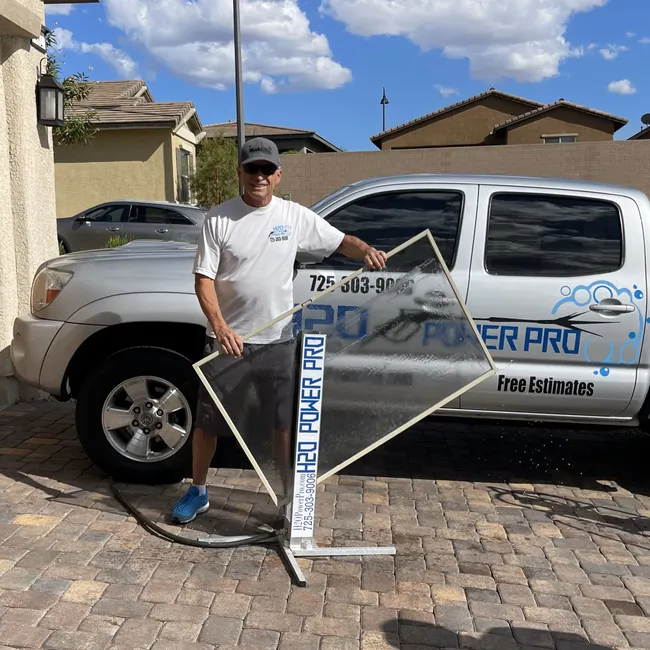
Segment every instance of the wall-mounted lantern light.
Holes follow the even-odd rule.
[[[36,89],[37,111],[37,119],[39,124],[52,127],[60,127],[64,126],[64,88],[52,75],[42,72],[39,76]]]

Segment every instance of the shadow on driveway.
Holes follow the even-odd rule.
[[[646,462],[650,455],[650,436],[635,429],[576,428],[561,426],[459,419],[437,416],[421,422],[343,471],[347,474],[474,482],[533,483],[572,487],[603,492],[615,491],[614,483],[630,491],[650,496],[650,476]]]
[[[439,417],[425,420],[342,471],[341,476],[418,479],[429,481],[449,480],[487,484],[493,502],[503,501],[503,508],[533,510],[537,520],[561,521],[562,525],[597,534],[609,530],[636,536],[650,529],[650,518],[643,516],[644,504],[631,496],[618,498],[616,485],[640,495],[650,494],[650,475],[646,469],[650,451],[650,437],[631,430],[606,431],[461,420]],[[8,449],[28,449],[30,453],[0,455],[0,471],[6,478],[45,492],[51,502],[96,508],[111,516],[125,516],[125,512],[110,492],[105,475],[91,465],[77,441],[71,405],[44,405],[17,417],[0,417],[1,445]],[[192,527],[203,533],[231,535],[257,533],[259,526],[276,524],[277,510],[252,474],[241,470],[251,467],[234,438],[220,441],[215,462],[220,468],[210,489],[212,513],[193,522]],[[186,488],[181,484],[157,486],[134,485],[124,486],[124,495],[151,520],[163,523]],[[575,488],[591,491],[584,499],[558,492],[558,488]],[[536,491],[521,489],[520,484],[536,483]],[[1,481],[0,490],[10,483]]]
[[[524,623],[509,623],[505,621],[480,633],[472,632],[455,632],[444,627],[409,619],[386,622],[383,630],[385,640],[399,650],[409,649],[442,648],[446,649],[463,648],[470,650],[540,650],[544,649],[569,650],[612,650],[612,646],[606,646],[589,642],[585,637],[572,633],[548,630],[542,625],[537,629]]]

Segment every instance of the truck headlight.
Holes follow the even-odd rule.
[[[73,276],[72,272],[68,271],[51,269],[46,267],[38,273],[33,282],[31,297],[31,305],[32,313],[38,312],[50,305],[56,298]]]

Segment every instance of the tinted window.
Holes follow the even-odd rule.
[[[183,215],[178,212],[171,210],[167,210],[166,213],[167,219],[169,224],[184,225],[194,225],[190,219]]]
[[[447,191],[405,191],[372,196],[361,199],[335,213],[328,221],[343,232],[357,237],[377,248],[387,252],[429,228],[446,262],[451,269],[454,260],[462,206],[462,193]],[[359,268],[363,263],[347,259],[336,253],[328,259],[327,265]],[[414,265],[422,260],[414,260]]]
[[[162,224],[167,223],[166,210],[159,207],[135,205],[131,215],[130,221],[139,223],[158,224]]]
[[[85,214],[85,219],[89,221],[104,222],[118,222],[122,221],[126,206],[107,206],[90,211]]]
[[[515,194],[499,194],[492,198],[489,217],[486,251],[486,267],[489,273],[501,275],[540,276],[570,276],[612,272],[619,268],[622,262],[622,232],[620,216],[616,206],[609,202],[573,197]]]

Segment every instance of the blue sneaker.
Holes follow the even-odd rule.
[[[198,489],[195,485],[191,485],[187,492],[176,505],[172,511],[172,520],[178,523],[184,524],[193,521],[197,515],[206,512],[210,506],[207,492],[201,496]]]

